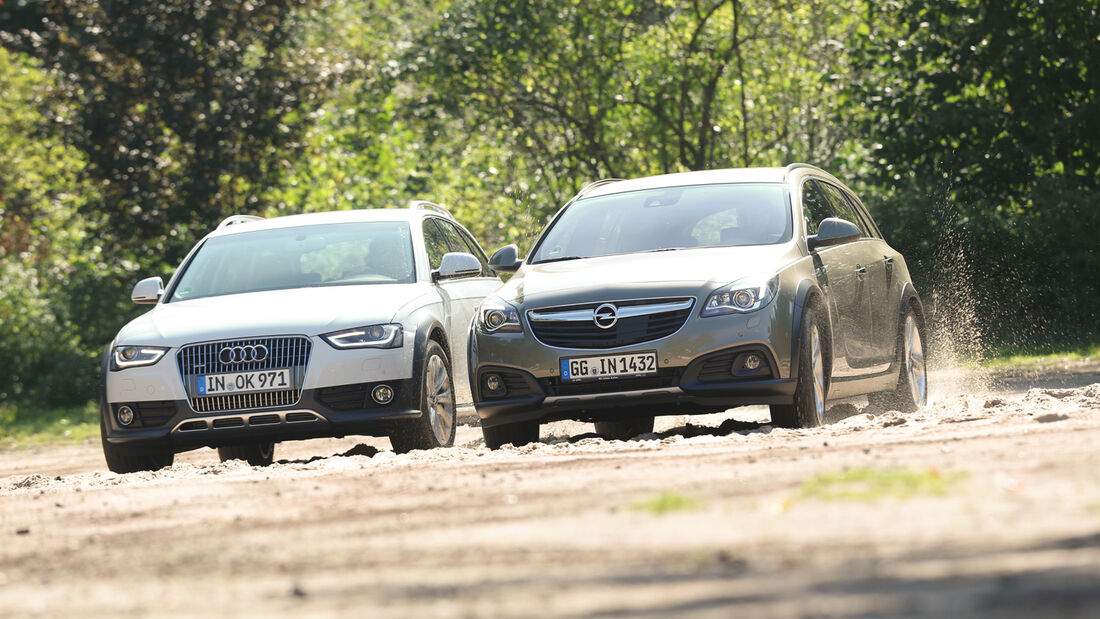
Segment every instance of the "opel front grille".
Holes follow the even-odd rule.
[[[694,303],[694,298],[678,298],[674,299],[653,299],[622,301],[544,308],[526,312],[534,337],[546,345],[561,348],[592,349],[606,349],[647,342],[669,336],[679,330],[687,321]],[[616,321],[608,328],[601,328],[596,321],[597,310],[605,312],[608,305],[614,306]]]
[[[186,345],[177,354],[177,362],[190,405],[196,412],[207,413],[291,406],[297,403],[300,397],[311,350],[311,342],[306,336],[281,336],[273,337],[226,340]],[[279,390],[248,393],[212,395],[198,395],[197,390],[197,378],[204,375],[271,370],[290,369],[292,388]],[[255,349],[262,346],[266,353],[265,357],[261,360],[223,362],[222,349],[251,347]]]

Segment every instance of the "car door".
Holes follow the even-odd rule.
[[[835,309],[834,336],[834,352],[833,375],[839,379],[864,375],[874,356],[872,347],[870,289],[867,279],[868,253],[859,241],[820,248],[814,252],[821,261],[821,267],[825,272],[831,299]],[[816,234],[816,226],[824,216],[846,218],[838,210],[830,198],[829,185],[818,179],[809,179],[803,183],[802,196],[804,212],[817,220],[807,219],[807,234]]]
[[[895,265],[900,259],[900,254],[886,243],[878,229],[864,207],[851,192],[845,191],[844,195],[857,217],[861,220],[862,224],[858,224],[864,232],[868,244],[874,248],[873,262],[868,267],[868,276],[872,283],[870,290],[874,344],[879,364],[892,362],[896,354],[897,344],[898,325],[900,314],[898,304],[901,294],[900,284],[895,272]]]
[[[488,267],[487,260],[477,243],[462,229],[449,220],[431,217],[430,221],[437,226],[446,242],[449,252],[470,253],[478,259],[482,266],[482,272],[476,276],[440,281],[437,285],[451,301],[448,329],[449,342],[452,352],[452,371],[454,375],[456,394],[460,402],[466,403],[473,401],[469,386],[466,353],[470,329],[476,308],[484,298],[500,286],[501,282]]]

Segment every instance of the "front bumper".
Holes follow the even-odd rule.
[[[364,383],[304,390],[298,402],[291,406],[205,413],[195,413],[186,400],[103,403],[101,411],[107,430],[105,438],[109,443],[161,450],[183,451],[199,447],[216,447],[254,441],[280,441],[352,435],[389,436],[400,421],[420,416],[418,380],[408,379],[384,382],[396,391],[394,401],[381,406],[370,400],[370,392],[377,383]],[[137,417],[130,426],[123,427],[118,423],[117,412],[122,405],[131,406]]]
[[[614,349],[567,349],[548,346],[536,340],[526,328],[523,333],[490,335],[473,333],[469,354],[473,399],[483,427],[528,420],[552,421],[562,419],[603,420],[645,414],[699,414],[723,411],[736,406],[793,403],[796,382],[791,375],[791,307],[777,303],[752,314],[700,318],[697,309],[680,330],[665,338]],[[560,379],[560,359],[650,351],[657,352],[659,372],[653,376],[573,383]],[[767,360],[767,372],[735,375],[730,368],[740,355],[757,352]],[[498,374],[505,385],[506,393],[498,398],[489,394],[484,381],[488,374]]]

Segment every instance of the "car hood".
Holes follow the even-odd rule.
[[[760,246],[703,248],[609,256],[524,266],[497,294],[507,300],[522,304],[565,303],[581,303],[589,300],[639,298],[646,296],[701,295],[718,286],[749,277],[770,276],[802,256],[793,243]]]
[[[403,307],[430,293],[429,287],[423,284],[395,284],[316,287],[237,294],[159,304],[151,311],[133,320],[120,331],[116,342],[132,344],[178,346],[193,342],[231,338],[286,334],[318,335],[347,328],[393,321]]]

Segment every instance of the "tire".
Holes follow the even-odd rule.
[[[653,432],[654,424],[654,416],[641,416],[627,419],[610,421],[598,421],[594,423],[596,433],[607,438],[617,440],[627,440],[636,436]]]
[[[271,465],[274,460],[274,442],[251,443],[218,447],[217,451],[221,462],[232,460],[245,460],[250,466],[265,467]]]
[[[527,421],[505,424],[489,427],[482,426],[483,437],[488,448],[494,450],[500,449],[503,445],[508,444],[518,447],[539,441],[539,421]]]
[[[904,413],[914,412],[927,403],[927,378],[926,359],[924,353],[924,331],[923,326],[914,308],[910,306],[902,322],[897,339],[897,360],[900,366],[898,382],[893,390],[870,394],[868,398],[870,406],[882,410],[894,410]]]
[[[108,442],[105,422],[101,412],[101,437],[102,447],[108,468],[112,472],[122,474],[143,471],[153,471],[172,466],[174,459],[174,452],[151,452],[146,449],[140,451],[121,445],[115,445]]]
[[[438,342],[429,339],[424,355],[420,375],[421,394],[420,399],[420,409],[422,413],[419,418],[406,422],[397,428],[390,438],[393,449],[398,453],[405,453],[417,449],[429,449],[452,446],[454,442],[456,422],[456,402],[450,363],[446,353]]]
[[[799,353],[799,375],[797,381],[793,405],[770,405],[772,425],[790,428],[807,428],[821,426],[824,422],[824,415],[829,383],[825,363],[825,340],[819,327],[816,309],[808,306],[803,313]]]

